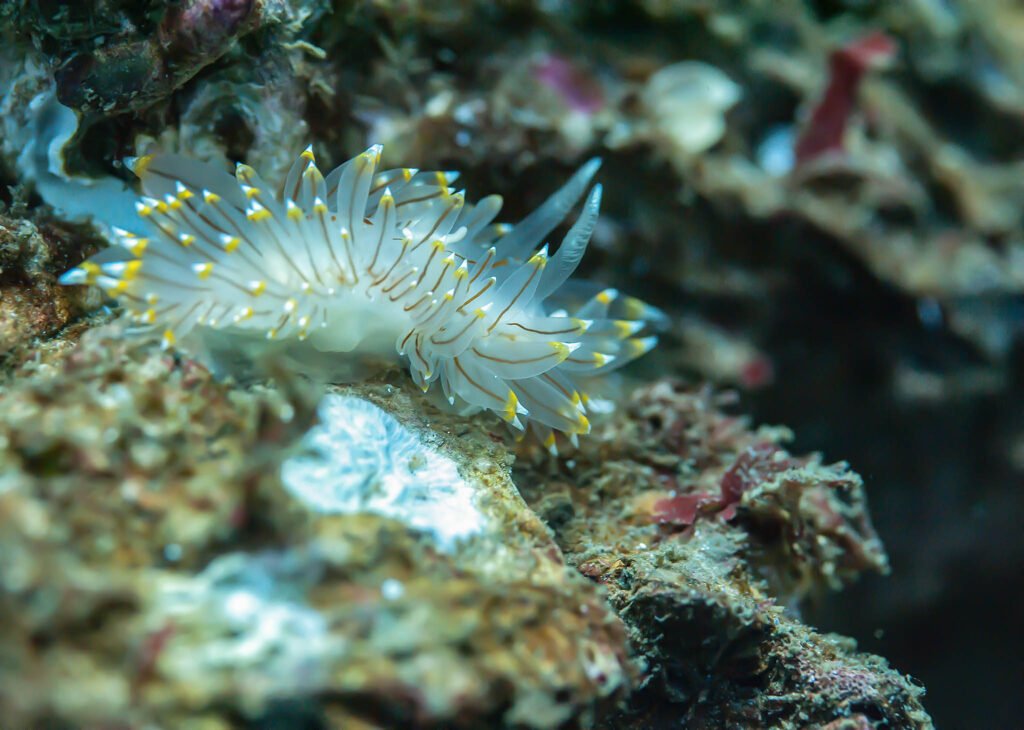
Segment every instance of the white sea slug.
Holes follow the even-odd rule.
[[[492,194],[473,206],[451,187],[458,174],[400,169],[378,171],[382,147],[377,144],[324,177],[308,147],[295,162],[282,185],[272,187],[249,166],[238,164],[234,179],[217,167],[174,154],[138,158],[133,166],[145,193],[136,204],[145,232],[114,231],[121,242],[62,275],[63,284],[96,284],[121,302],[135,322],[162,332],[166,347],[197,327],[251,334],[287,342],[302,340],[322,352],[396,353],[407,362],[413,381],[426,392],[436,381],[450,404],[465,412],[492,410],[517,430],[531,426],[548,447],[554,449],[554,430],[574,435],[588,432],[587,396],[579,386],[648,352],[656,343],[655,336],[636,336],[661,312],[637,300],[606,288],[571,314],[548,303],[575,270],[587,246],[598,215],[602,186],[592,186],[579,216],[553,255],[541,243],[581,199],[601,162],[587,162],[557,193],[515,227],[493,223],[503,201]]]

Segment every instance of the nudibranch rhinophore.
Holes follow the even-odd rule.
[[[602,186],[594,185],[587,194],[581,212],[552,256],[542,242],[582,198],[601,162],[591,159],[541,206],[515,227],[493,222],[503,203],[499,195],[487,196],[474,205],[451,186],[458,174],[404,169],[378,170],[382,148],[377,144],[324,176],[310,147],[303,151],[276,192],[252,167],[238,163],[234,177],[215,166],[170,153],[139,158],[132,165],[145,193],[135,205],[142,222],[138,233],[115,228],[119,243],[62,275],[62,284],[95,284],[122,304],[136,323],[161,332],[166,346],[198,327],[254,334],[273,340],[306,340],[320,352],[390,352],[407,361],[412,380],[425,391],[437,381],[450,404],[465,411],[492,410],[517,430],[532,427],[548,448],[554,448],[554,430],[574,435],[588,432],[587,397],[578,384],[613,370],[651,350],[657,339],[641,332],[663,314],[639,300],[606,288],[572,313],[549,303],[580,263],[598,218]]]

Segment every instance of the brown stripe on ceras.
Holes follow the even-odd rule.
[[[476,348],[472,347],[472,351],[478,356],[483,359],[508,364],[523,364],[541,361],[555,356],[559,353],[553,349],[550,353],[536,357],[519,360],[515,360],[500,358],[482,353]]]
[[[463,314],[463,316],[468,318],[468,321],[461,331],[446,340],[436,340],[435,335],[431,335],[430,340],[432,344],[441,346],[450,344],[462,336],[474,325],[477,320],[476,316]]]
[[[384,275],[374,281],[367,287],[367,291],[380,284],[388,278],[401,261],[405,258],[410,241],[403,237],[402,242],[402,248],[398,256]],[[385,292],[391,290],[386,288]]]
[[[498,315],[495,320],[488,328],[487,332],[491,333],[500,322],[503,317],[515,304],[540,270],[540,266],[533,266],[534,270],[520,289],[508,304]]]
[[[468,299],[456,310],[464,313],[466,307],[490,289],[496,282],[496,277],[489,277],[478,292]]]
[[[253,199],[261,205],[268,215],[262,220],[257,221],[249,220],[250,225],[265,225],[264,231],[269,235],[281,255],[302,281],[306,282],[308,277],[305,272],[302,271],[291,257],[286,247],[278,235],[277,226],[278,221],[265,201],[260,199],[262,192],[260,190]]]
[[[453,201],[445,211],[436,219],[434,224],[428,233],[427,233],[415,244],[411,250],[411,252],[415,252],[420,247],[429,239],[432,237],[446,217],[456,208],[462,206]]]
[[[526,385],[530,378],[515,381],[518,388],[536,403],[536,407],[540,410],[545,411],[553,415],[562,420],[571,422],[571,419],[566,415],[552,408],[546,404],[542,398],[540,398],[529,389]]]
[[[380,227],[378,238],[373,257],[367,268],[367,270],[371,278],[377,275],[374,269],[382,247],[385,236],[389,229],[393,230],[393,225],[387,225],[388,219],[394,213],[393,198],[384,213],[384,217]],[[384,205],[383,199],[381,205]]]
[[[320,223],[324,241],[326,242],[327,247],[332,259],[338,270],[339,278],[339,283],[347,284],[348,280],[344,267],[338,259],[333,246],[332,237],[328,231],[326,217],[322,210],[315,211]]]
[[[560,330],[541,330],[528,327],[520,323],[511,321],[506,323],[506,326],[515,326],[532,333],[544,335],[569,334],[580,334],[580,327],[576,326],[568,329]]]
[[[493,398],[503,407],[505,403],[505,399],[500,397],[474,381],[468,374],[462,366],[458,357],[453,358],[453,362],[459,371],[471,385],[485,394]]]

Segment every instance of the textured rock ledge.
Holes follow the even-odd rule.
[[[829,587],[837,589],[863,571],[887,571],[886,556],[868,517],[860,478],[844,464],[823,465],[817,457],[794,457],[780,445],[789,432],[778,428],[755,429],[720,409],[730,399],[663,380],[635,390],[626,410],[586,443],[571,463],[521,462],[516,477],[532,506],[550,522],[568,563],[607,589],[610,602],[629,629],[632,644],[648,670],[625,711],[609,720],[604,727],[635,728],[683,726],[695,728],[746,727],[799,728],[932,727],[920,701],[924,690],[878,657],[858,653],[853,639],[818,633],[798,620],[800,600]]]
[[[318,393],[297,382],[247,389],[216,379],[195,361],[117,338],[115,329],[101,327],[30,360],[6,379],[0,410],[0,617],[8,628],[0,645],[0,703],[13,726],[143,724],[173,727],[648,727],[683,721],[696,728],[729,724],[807,727],[842,721],[864,726],[926,727],[918,689],[875,657],[858,655],[848,639],[816,635],[786,609],[814,588],[886,565],[863,508],[859,479],[845,469],[789,456],[777,444],[778,430],[753,431],[718,411],[709,393],[686,393],[665,382],[636,391],[631,406],[569,458],[549,459],[524,446],[515,477],[534,509],[527,506],[508,474],[512,459],[493,423],[436,412],[418,395],[383,383],[405,381],[397,372],[329,396],[316,427]]]
[[[598,589],[565,564],[542,521],[523,503],[508,476],[509,452],[477,426],[447,415],[424,415],[421,398],[389,386],[369,384],[347,391],[385,408],[438,459],[452,459],[473,497],[472,529],[442,536],[408,509],[329,513],[283,488],[279,475],[286,459],[312,460],[299,441],[314,420],[313,395],[302,390],[243,389],[216,380],[196,362],[112,338],[95,329],[65,354],[30,363],[6,383],[0,410],[0,522],[0,616],[8,628],[0,645],[0,703],[13,727],[36,727],[53,721],[79,727],[131,723],[173,727],[300,726],[307,721],[333,727],[510,724],[539,728],[582,723],[611,708],[639,678],[622,626]],[[392,467],[415,478],[424,455],[394,450]],[[369,493],[383,485],[378,474],[367,472],[363,487]],[[415,489],[405,498],[424,499]]]

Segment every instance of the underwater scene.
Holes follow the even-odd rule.
[[[741,729],[834,730],[1024,728],[1024,113],[1024,4],[1007,0],[83,0],[0,0],[0,730]]]

